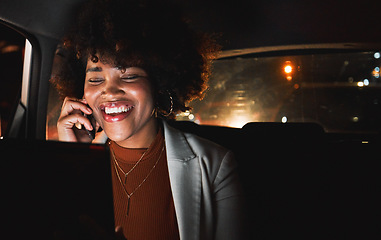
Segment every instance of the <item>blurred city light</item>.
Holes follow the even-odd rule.
[[[293,67],[291,63],[291,61],[286,61],[284,66],[283,69],[283,70],[286,75],[286,79],[289,81],[293,80],[292,79]]]
[[[288,120],[286,116],[283,116],[281,120],[282,123],[286,123]]]
[[[286,65],[284,68],[284,72],[288,74],[292,72],[292,66],[290,65]]]
[[[379,78],[380,76],[380,68],[379,67],[375,67],[373,71],[372,70],[372,74],[375,78]]]

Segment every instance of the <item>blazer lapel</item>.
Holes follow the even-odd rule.
[[[183,133],[167,125],[167,123],[163,121],[166,148],[170,181],[178,223],[180,236],[181,239],[198,239],[200,232],[201,179],[201,170],[195,154],[190,147]]]

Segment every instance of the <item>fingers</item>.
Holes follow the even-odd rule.
[[[79,129],[81,129],[83,124],[83,126],[90,131],[94,129],[90,121],[84,114],[92,114],[92,110],[87,106],[87,102],[83,99],[79,100],[79,99],[70,98],[66,97],[62,106],[61,113],[57,123],[58,136],[60,141],[67,141],[74,142],[81,141],[80,135],[82,134],[74,131],[73,127],[75,126]],[[82,131],[85,136],[86,131]],[[88,139],[89,142],[92,139]]]
[[[88,130],[92,130],[93,128],[90,122],[82,113],[84,113],[88,115],[92,114],[92,110],[87,105],[87,103],[85,99],[77,99],[66,97],[63,103],[59,120],[59,123],[64,123],[60,125],[62,125],[66,128],[71,128],[75,125],[80,130],[83,124]]]
[[[87,105],[87,103],[85,99],[77,99],[66,97],[64,100],[61,111],[61,115],[59,116],[65,116],[70,114],[76,111],[80,111],[86,114],[92,114],[92,110]]]
[[[86,126],[84,127],[90,131],[93,130],[93,126],[91,125],[90,120],[83,115],[79,113],[74,113],[76,114],[71,114],[66,116],[60,117],[60,118],[57,123],[58,127],[59,128],[72,129],[74,125],[79,129],[81,129],[82,128],[77,125],[83,126],[82,125]]]
[[[121,226],[117,226],[115,229],[115,235],[117,240],[124,240],[125,238],[124,239],[123,228]]]

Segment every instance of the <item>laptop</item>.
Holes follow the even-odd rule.
[[[47,141],[9,140],[0,140],[0,161],[1,167],[0,182],[1,200],[0,204],[1,228],[1,235],[16,239],[106,239],[114,234],[114,220],[110,154],[107,146],[75,143],[68,143]]]

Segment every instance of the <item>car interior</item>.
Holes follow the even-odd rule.
[[[169,124],[185,132],[190,132],[215,142],[233,151],[238,163],[238,168],[246,199],[248,239],[379,239],[381,235],[381,162],[378,155],[381,142],[381,111],[377,98],[381,98],[380,59],[381,44],[380,17],[381,2],[367,0],[359,1],[299,1],[295,0],[251,1],[244,0],[230,1],[178,1],[195,29],[217,34],[223,48],[216,64],[210,87],[205,98],[206,104],[193,103],[194,112],[181,114]],[[88,144],[71,144],[58,142],[54,128],[59,112],[61,103],[49,80],[57,60],[57,48],[63,35],[73,21],[77,8],[84,0],[49,1],[45,0],[2,0],[0,10],[0,121],[0,142],[3,198],[8,199],[6,206],[2,207],[4,221],[12,215],[12,209],[23,202],[12,200],[21,198],[27,200],[22,192],[12,191],[8,184],[15,174],[23,174],[33,179],[33,164],[24,164],[33,157],[45,156],[54,153],[72,159],[80,159],[84,154],[108,151],[107,147]],[[317,100],[315,105],[309,105],[303,101],[302,121],[297,110],[300,106],[295,104],[299,96],[318,96],[320,89],[330,100],[323,103]],[[324,70],[331,67],[336,71],[333,82],[316,83],[316,79],[329,75]],[[276,74],[283,76],[284,84],[274,91],[266,84],[276,78]],[[261,75],[249,64],[263,60],[269,64],[259,68],[271,70]],[[271,99],[282,95],[285,103],[275,107]],[[228,116],[235,119],[246,118],[237,125],[226,124]],[[11,186],[21,185],[33,195],[26,179]],[[281,73],[272,66],[282,66],[290,63],[289,70]],[[213,91],[222,83],[229,84],[212,98]],[[264,93],[248,95],[249,89],[257,90],[260,86],[264,88]],[[260,115],[242,115],[243,108]],[[32,228],[40,229],[38,223],[29,218]],[[243,84],[234,82],[244,77],[251,80]],[[333,62],[333,54],[343,59],[337,64]],[[370,73],[365,77],[358,75],[362,70]],[[314,106],[310,115],[307,105]],[[235,97],[235,102],[226,99],[231,96]],[[318,110],[321,117],[313,118]],[[234,90],[232,94],[227,94],[229,88]],[[16,219],[8,224],[18,224]],[[316,63],[311,69],[306,66]],[[364,103],[371,102],[371,108]],[[6,226],[4,230],[15,229]],[[339,93],[343,88],[346,93]],[[261,109],[256,108],[259,102]],[[235,71],[240,74],[231,75]]]

